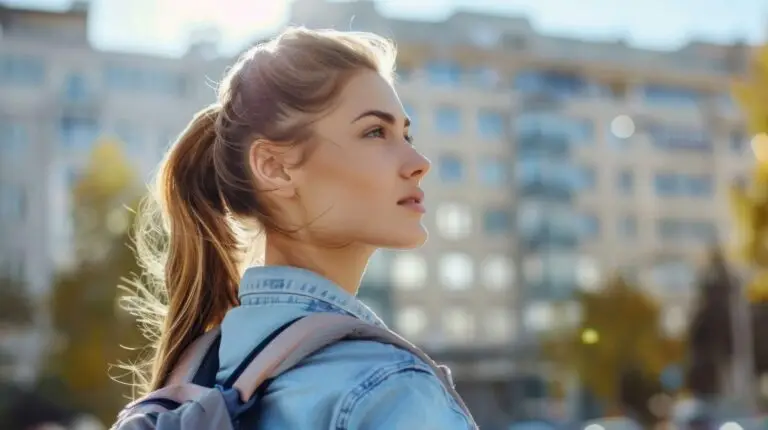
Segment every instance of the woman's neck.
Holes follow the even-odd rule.
[[[343,289],[353,295],[356,294],[367,263],[374,250],[371,246],[351,245],[337,248],[321,247],[310,243],[302,242],[277,234],[267,234],[265,250],[265,266],[290,266],[302,268],[316,273],[330,280]]]

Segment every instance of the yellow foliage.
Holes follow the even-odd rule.
[[[733,95],[737,102],[741,107],[746,118],[748,127],[752,134],[768,132],[768,45],[758,50],[754,56],[747,75],[745,79],[737,82],[733,86]]]
[[[659,330],[659,306],[652,298],[618,278],[610,281],[603,291],[596,293],[585,293],[580,298],[583,317],[580,326],[565,335],[549,339],[543,346],[545,355],[565,369],[577,372],[582,382],[597,396],[608,402],[617,401],[620,373],[630,367],[638,368],[651,378],[658,378],[667,365],[680,362],[683,356],[683,341],[666,338]]]
[[[70,392],[64,394],[77,406],[110,424],[131,393],[131,388],[113,381],[110,366],[136,360],[138,352],[125,347],[138,348],[145,343],[133,319],[117,310],[114,304],[122,294],[118,287],[122,278],[136,272],[138,267],[129,243],[128,231],[115,231],[116,210],[123,214],[127,223],[131,222],[131,213],[123,206],[135,202],[137,186],[134,173],[124,156],[119,142],[103,140],[96,145],[85,170],[73,192],[75,207],[73,215],[78,256],[75,269],[59,275],[52,292],[50,306],[54,328],[63,341],[63,349],[52,352],[48,365],[48,376],[62,382]]]
[[[733,253],[735,257],[757,273],[750,283],[747,292],[748,298],[753,302],[768,302],[768,141],[760,136],[768,132],[768,45],[756,50],[746,77],[733,85],[733,95],[744,114],[750,133],[755,136],[752,144],[757,160],[749,185],[743,188],[734,188],[731,193],[731,209],[737,233],[734,243]]]

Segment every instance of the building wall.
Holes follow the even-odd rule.
[[[348,28],[353,14],[355,28],[374,30],[396,39],[400,48],[398,92],[412,121],[417,146],[434,164],[423,185],[427,193],[429,241],[422,249],[408,252],[383,252],[367,276],[362,297],[386,316],[397,330],[428,347],[509,345],[519,340],[524,332],[544,329],[563,319],[549,296],[533,291],[542,274],[558,270],[574,274],[568,288],[591,287],[618,269],[659,295],[669,309],[668,319],[677,331],[690,302],[692,266],[716,231],[721,239],[728,239],[727,184],[747,171],[751,161],[739,114],[727,96],[729,80],[742,63],[745,47],[692,43],[675,53],[638,50],[621,42],[595,43],[538,35],[526,20],[459,12],[443,22],[418,23],[381,17],[372,2],[328,3],[318,0],[297,0],[291,21],[314,27]],[[32,291],[44,295],[57,268],[67,263],[71,243],[69,190],[96,136],[117,135],[140,171],[147,176],[170,141],[196,111],[215,99],[210,83],[218,80],[230,58],[206,59],[193,53],[182,58],[164,58],[93,50],[85,39],[86,14],[44,14],[45,33],[6,27],[0,47],[0,152],[4,241],[0,245],[0,260],[29,280]],[[561,227],[578,235],[578,245],[565,255],[526,253],[519,246],[526,229],[519,224],[527,201],[519,196],[520,173],[536,166],[517,156],[519,118],[533,107],[545,113],[541,129],[561,133],[569,142],[567,165],[573,190]],[[636,132],[624,140],[616,137],[610,126],[620,114],[631,118]],[[579,310],[565,299],[568,320],[577,321]],[[3,8],[0,15],[36,13]],[[678,265],[659,266],[659,261],[681,261]]]

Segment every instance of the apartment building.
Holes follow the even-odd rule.
[[[699,254],[715,239],[728,240],[728,184],[749,169],[751,158],[739,115],[728,95],[729,79],[742,68],[747,48],[693,42],[672,53],[636,49],[620,41],[599,43],[553,37],[537,33],[526,19],[458,12],[442,22],[414,22],[383,17],[371,1],[337,3],[320,0],[295,0],[290,21],[310,27],[370,30],[396,39],[400,51],[398,89],[412,122],[417,145],[433,162],[433,171],[425,180],[430,241],[418,251],[377,253],[369,266],[361,296],[398,331],[453,363],[457,378],[499,380],[527,371],[519,358],[525,355],[527,338],[556,325],[577,323],[580,311],[572,296],[578,288],[598,288],[603,279],[618,271],[654,293],[665,305],[664,328],[677,333],[683,328],[692,293],[690,284]],[[183,58],[165,58],[94,50],[86,40],[87,7],[77,2],[69,12],[57,13],[0,7],[0,207],[4,240],[0,244],[0,259],[11,272],[28,280],[32,292],[43,296],[57,267],[67,263],[71,242],[69,190],[95,138],[107,134],[118,135],[138,169],[147,173],[193,112],[214,99],[209,80],[216,80],[231,59],[206,56],[207,45],[192,46]],[[478,388],[474,403],[490,405],[495,397]],[[23,351],[32,358],[45,341],[39,339]],[[35,360],[25,360],[28,375],[34,374]]]
[[[371,1],[337,3],[318,0],[298,0],[293,7],[292,22],[308,26],[371,30],[390,36],[399,43],[400,96],[414,120],[417,145],[434,161],[434,172],[427,180],[432,237],[424,249],[389,256],[393,294],[395,324],[414,338],[443,345],[507,342],[527,331],[537,331],[578,318],[579,308],[568,300],[577,288],[600,288],[600,281],[618,272],[657,295],[667,307],[662,327],[673,332],[682,331],[692,295],[691,284],[701,253],[716,240],[727,241],[730,233],[727,195],[730,184],[750,167],[751,155],[738,111],[729,95],[730,82],[743,68],[749,48],[738,43],[729,46],[692,42],[673,53],[636,49],[623,42],[588,42],[538,34],[526,19],[459,12],[441,22],[414,22],[383,17]]]

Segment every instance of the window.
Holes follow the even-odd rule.
[[[748,143],[748,139],[746,139],[745,134],[740,131],[732,131],[730,134],[730,148],[732,152],[736,154],[743,154]]]
[[[455,156],[449,155],[443,155],[438,160],[438,172],[440,180],[445,183],[457,183],[463,181],[463,163],[461,159]]]
[[[637,235],[637,220],[635,216],[627,215],[623,216],[619,222],[619,233],[620,237],[625,238],[635,238]]]
[[[657,230],[657,235],[661,240],[668,241],[690,240],[698,242],[709,243],[713,241],[717,238],[717,229],[714,223],[710,221],[673,218],[661,218],[657,220],[656,228]]]
[[[505,133],[505,116],[499,112],[482,109],[478,111],[477,119],[478,133],[483,139],[492,140],[503,138]]]
[[[63,117],[60,121],[60,128],[59,132],[62,143],[66,149],[80,151],[85,150],[89,150],[92,146],[97,138],[99,133],[98,123],[95,119],[75,117]]]
[[[489,343],[496,344],[508,344],[514,341],[515,332],[514,327],[514,315],[509,309],[502,307],[497,307],[488,309],[483,312],[486,337]]]
[[[579,188],[587,190],[591,190],[595,188],[597,182],[595,168],[588,166],[582,166],[574,170],[577,174],[577,178],[576,182]]]
[[[634,175],[632,171],[628,170],[623,170],[619,172],[618,183],[618,188],[621,193],[627,195],[632,194],[634,190]]]
[[[647,126],[646,130],[656,147],[663,150],[692,150],[708,152],[712,150],[712,139],[705,130],[699,129],[694,129],[658,124],[652,124]]]
[[[584,214],[582,217],[582,233],[585,237],[590,238],[594,238],[600,235],[600,220],[596,215],[592,214]]]
[[[578,143],[585,142],[590,142],[594,140],[594,125],[592,121],[553,113],[526,113],[518,116],[515,122],[515,126],[516,134],[520,136],[537,135],[556,137],[563,137]]]
[[[0,161],[19,162],[23,160],[25,149],[27,148],[28,138],[27,131],[21,123],[10,120],[0,120]]]
[[[408,306],[400,309],[397,313],[395,319],[395,325],[399,333],[405,337],[415,339],[422,335],[427,327],[428,323],[428,318],[426,312],[421,307],[413,306]]]
[[[474,265],[471,257],[466,254],[460,253],[451,253],[445,255],[441,258],[439,270],[441,283],[449,290],[461,290],[469,288],[474,280]]]
[[[444,106],[436,109],[435,114],[435,125],[439,133],[445,135],[456,135],[460,133],[461,129],[461,111],[456,107]]]
[[[555,71],[523,71],[514,76],[513,85],[516,90],[525,93],[545,93],[552,96],[566,98],[585,94],[589,90],[590,84],[586,79],[574,73]]]
[[[599,288],[601,280],[601,274],[597,262],[591,257],[582,256],[578,260],[575,274],[577,283],[582,290],[589,291],[594,291]]]
[[[64,94],[66,99],[72,102],[79,102],[88,98],[88,91],[86,78],[81,74],[77,73],[73,73],[66,77],[65,83]]]
[[[502,187],[508,184],[507,168],[509,161],[505,159],[501,159],[493,157],[487,156],[480,159],[479,172],[478,171],[481,184],[491,187]]]
[[[524,310],[523,318],[525,326],[530,330],[536,332],[546,331],[553,326],[555,319],[555,313],[553,305],[548,302],[532,302]]]
[[[171,71],[158,70],[154,69],[147,69],[126,65],[108,65],[104,71],[104,81],[106,86],[110,89],[118,91],[135,92],[142,92],[150,94],[162,94],[174,96],[183,96],[186,91],[186,79],[182,74]]]
[[[0,187],[0,219],[7,220],[20,220],[24,218],[26,211],[26,195],[23,188],[21,186],[9,184],[5,184]]]
[[[3,54],[0,58],[0,84],[16,85],[23,86],[38,86],[43,84],[46,75],[45,64],[42,59],[28,55],[22,54]]]
[[[651,273],[653,281],[656,285],[668,291],[683,292],[691,289],[695,278],[695,271],[688,263],[681,261],[676,261],[672,260],[658,264],[652,268]]]
[[[650,104],[673,106],[688,105],[695,105],[702,101],[701,94],[697,91],[692,89],[662,85],[647,85],[643,87],[643,93],[645,101]]]
[[[453,307],[446,309],[443,313],[443,326],[450,341],[457,343],[466,343],[473,339],[475,332],[475,323],[473,315],[465,309],[460,307]]]
[[[488,234],[493,234],[506,233],[510,231],[512,227],[512,219],[510,211],[505,209],[487,209],[483,215],[483,229]]]
[[[696,175],[690,175],[667,172],[660,172],[655,175],[654,182],[654,187],[657,195],[661,197],[708,197],[712,195],[714,191],[714,186],[712,176],[708,174]]]
[[[436,223],[439,231],[444,238],[453,240],[465,238],[470,235],[472,228],[472,219],[471,208],[467,205],[455,203],[443,203],[437,208],[436,215]]]
[[[406,290],[411,290],[423,288],[427,277],[427,265],[424,259],[417,254],[405,252],[395,253],[392,265],[392,279],[395,287]]]
[[[505,290],[510,289],[515,283],[515,270],[513,262],[507,256],[501,255],[490,255],[484,260],[482,267],[482,274],[483,284],[488,288],[494,290]]]
[[[461,85],[462,77],[462,70],[459,64],[448,62],[439,62],[435,61],[427,64],[425,69],[428,80],[431,84],[439,86],[446,86],[455,87]]]

